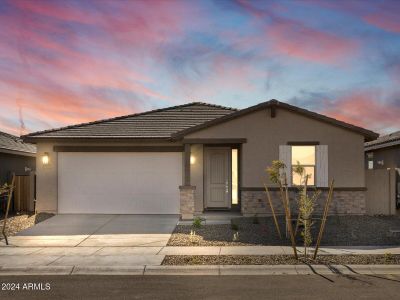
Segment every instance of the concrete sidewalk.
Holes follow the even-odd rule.
[[[139,246],[109,246],[105,245],[99,246],[93,246],[87,244],[71,247],[66,247],[48,246],[44,247],[14,246],[8,246],[0,247],[0,257],[6,255],[14,256],[27,255],[54,255],[59,256],[78,255],[82,256],[99,255],[157,255],[161,256],[166,255],[279,255],[292,254],[294,250],[289,246],[218,246],[206,247],[154,246],[150,244]],[[348,254],[352,255],[371,254],[400,254],[400,246],[332,246],[328,247],[320,247],[318,255],[343,255]],[[301,247],[297,248],[298,253],[303,253],[304,249]],[[310,247],[310,253],[313,253],[314,248]]]
[[[136,266],[70,266],[44,266],[22,267],[0,267],[0,276],[23,275],[321,275],[319,276],[330,275],[344,276],[353,275],[368,275],[372,276],[383,275],[400,275],[400,266],[396,265],[332,265],[328,266],[324,265],[241,265],[237,266],[233,265],[213,265],[191,266],[158,266],[138,265]]]
[[[292,248],[284,246],[247,246],[225,247],[156,247],[152,246],[142,247],[61,247],[11,247],[0,247],[0,268],[48,267],[83,267],[122,268],[136,266],[160,266],[163,260],[166,255],[277,255],[292,254]],[[320,255],[326,255],[331,254],[335,255],[352,254],[383,254],[387,253],[396,254],[400,254],[400,247],[325,247],[320,249]],[[298,247],[298,251],[301,255],[303,249]]]

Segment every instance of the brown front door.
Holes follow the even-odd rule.
[[[231,206],[231,148],[225,147],[217,148],[212,147],[208,148],[205,148],[205,185],[205,207],[212,209],[229,209]]]

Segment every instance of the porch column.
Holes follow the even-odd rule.
[[[179,186],[180,192],[180,209],[181,219],[186,220],[193,219],[194,215],[195,207],[195,191],[196,187],[191,185],[191,144],[184,144],[184,179],[183,186]]]
[[[181,186],[179,187],[180,191],[180,209],[181,219],[184,220],[189,220],[193,219],[194,215],[195,207],[194,203],[195,199],[195,191],[196,187],[194,186]]]

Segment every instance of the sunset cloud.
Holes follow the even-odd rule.
[[[332,102],[330,106],[323,109],[322,112],[323,113],[340,120],[367,128],[373,128],[378,131],[383,132],[387,129],[400,128],[400,98],[389,101],[382,101],[380,93],[368,91],[362,92],[354,92],[348,95],[339,98]]]
[[[273,51],[279,54],[312,62],[334,64],[342,62],[354,56],[358,49],[358,44],[354,41],[336,35],[311,28],[297,22],[284,21],[282,20],[274,23],[268,26],[266,31],[267,39],[270,39],[271,46]]]
[[[303,98],[302,90],[314,91],[316,95],[321,91],[329,91],[329,105],[318,105],[319,98],[312,98],[312,107],[346,120],[377,130],[399,126],[391,111],[398,112],[400,66],[398,58],[400,42],[398,15],[400,10],[396,1],[384,1],[378,4],[373,1],[352,1],[341,6],[331,1],[300,0],[296,1],[197,1],[165,0],[109,1],[15,0],[0,2],[0,129],[13,133],[21,132],[20,114],[28,131],[32,131],[84,122],[194,101],[205,101],[230,106],[246,107],[267,99],[276,98],[285,101]],[[374,108],[375,113],[363,111],[363,102]],[[366,90],[380,91],[379,95],[371,96]],[[358,106],[363,116],[350,112]],[[345,98],[343,91],[350,91]]]

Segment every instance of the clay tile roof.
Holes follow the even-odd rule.
[[[21,138],[18,137],[4,132],[0,132],[0,152],[4,152],[4,150],[21,152],[26,153],[30,153],[35,154],[36,152],[36,147],[35,145],[23,142]]]
[[[390,134],[381,136],[375,140],[365,143],[365,151],[367,151],[384,148],[392,146],[400,145],[400,131],[397,131]]]

